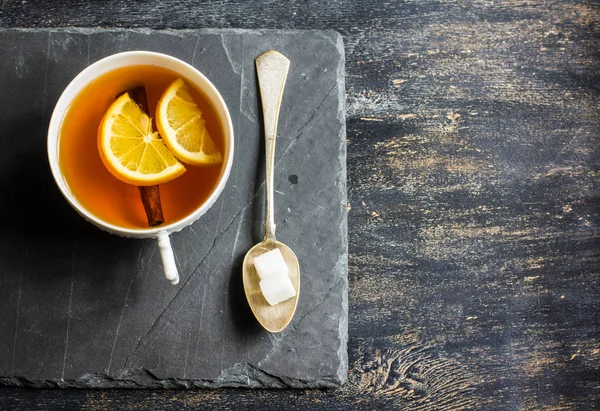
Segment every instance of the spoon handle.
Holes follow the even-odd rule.
[[[275,51],[271,50],[262,54],[255,60],[262,103],[265,133],[266,165],[266,206],[265,239],[275,239],[274,202],[274,164],[275,146],[277,126],[282,96],[286,80],[290,62],[286,57]]]

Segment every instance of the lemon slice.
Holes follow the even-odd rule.
[[[179,78],[168,87],[159,100],[156,111],[156,121],[157,127],[167,146],[179,160],[192,165],[214,165],[222,162],[222,155],[208,132],[202,112],[193,99],[184,80]]]
[[[184,166],[175,158],[166,146],[158,133],[152,131],[152,119],[142,111],[138,104],[132,100],[128,93],[125,93],[110,106],[101,122],[98,132],[98,147],[101,159],[108,170],[117,178],[127,183],[140,186],[146,186],[164,183],[178,177],[186,171]]]

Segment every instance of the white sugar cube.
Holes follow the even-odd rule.
[[[258,274],[260,279],[263,280],[271,276],[276,275],[287,277],[288,275],[288,268],[281,252],[278,248],[274,249],[254,258],[254,265]]]
[[[259,285],[264,296],[268,303],[272,306],[295,296],[296,295],[296,291],[292,282],[288,275],[283,276],[279,275],[272,275],[260,281]]]

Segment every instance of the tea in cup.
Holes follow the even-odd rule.
[[[172,284],[177,284],[179,279],[168,235],[191,224],[208,211],[223,190],[231,170],[234,146],[233,128],[229,112],[221,95],[210,81],[191,65],[168,55],[143,51],[132,51],[109,56],[89,66],[73,79],[61,95],[53,111],[48,132],[48,154],[52,174],[62,194],[75,210],[88,221],[107,232],[125,237],[158,239],[165,276]],[[123,181],[108,168],[99,145],[100,133],[99,128],[108,109],[122,93],[141,87],[146,91],[148,117],[155,117],[156,108],[163,93],[178,79],[182,79],[190,96],[202,113],[203,125],[220,155],[220,162],[212,164],[196,165],[183,164],[185,172],[172,180],[158,185],[162,210],[162,221],[159,226],[149,226],[148,208],[144,208],[145,192],[135,185]],[[154,122],[151,127],[157,128]]]

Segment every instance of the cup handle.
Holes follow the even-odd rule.
[[[157,237],[158,241],[158,245],[160,253],[162,260],[164,273],[165,277],[170,283],[174,285],[178,284],[179,280],[179,276],[172,249],[168,233],[164,232],[160,232]]]

